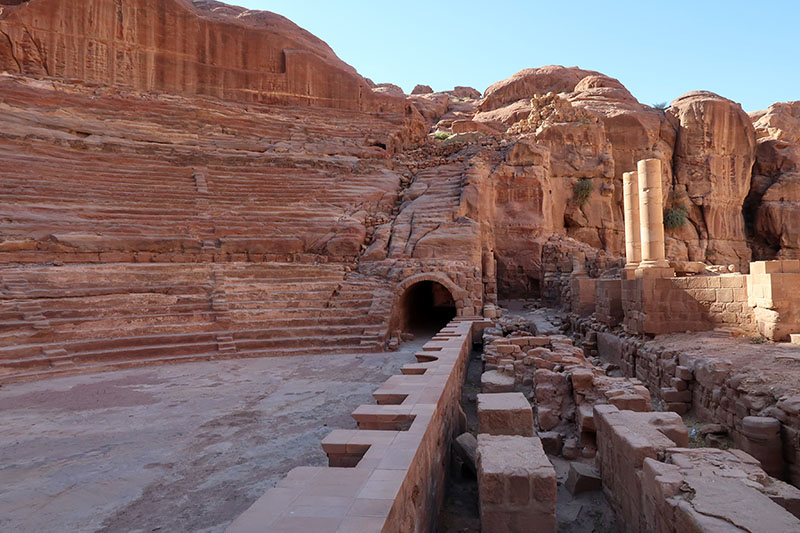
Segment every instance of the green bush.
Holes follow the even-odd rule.
[[[669,104],[666,102],[662,102],[654,104],[653,104],[652,108],[659,110],[665,110],[669,108]]]
[[[593,184],[590,178],[582,178],[576,182],[573,186],[574,197],[579,206],[582,206],[587,203],[591,195],[593,188]]]
[[[451,134],[448,133],[443,131],[438,131],[434,134],[434,138],[438,140],[446,140],[450,138]]]
[[[688,209],[683,205],[679,205],[665,209],[664,214],[664,227],[668,230],[673,230],[681,228],[685,226],[688,220]]]

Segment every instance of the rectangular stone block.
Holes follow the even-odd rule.
[[[522,393],[496,393],[494,394],[477,394],[477,410],[480,433],[492,435],[517,435],[531,438],[534,434],[533,412],[530,404]]]
[[[513,392],[515,385],[515,380],[514,376],[503,374],[496,370],[490,370],[481,374],[481,390],[485,393],[500,393]]]
[[[641,523],[645,518],[642,507],[641,493],[642,495],[641,473],[645,460],[649,458],[656,459],[674,446],[688,446],[688,430],[677,413],[640,413],[628,411],[621,411],[612,405],[595,405],[594,410],[594,418],[597,429],[598,464],[600,468],[605,495],[620,521],[625,525],[625,531],[636,532],[650,531]]]
[[[557,489],[555,470],[545,454],[540,438],[512,436],[495,436],[480,434],[478,438],[478,480],[481,529],[484,533],[508,533],[525,531],[556,532],[557,524],[555,509]]]
[[[800,273],[800,260],[796,259],[792,260],[782,260],[782,272],[787,273]]]
[[[768,274],[773,273],[782,272],[782,261],[758,261],[756,262],[751,262],[750,267],[750,274]]]

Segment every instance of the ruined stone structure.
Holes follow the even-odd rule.
[[[396,349],[407,340],[433,335],[408,366],[373,393],[378,405],[363,405],[352,413],[359,430],[335,429],[321,442],[330,466],[296,468],[231,524],[230,531],[416,531],[434,529],[454,457],[476,477],[478,505],[484,531],[518,531],[533,521],[549,532],[558,527],[563,484],[570,492],[601,487],[620,530],[636,532],[799,530],[800,483],[800,394],[792,354],[770,357],[769,379],[758,381],[748,363],[652,345],[666,334],[710,332],[761,343],[793,341],[800,327],[800,103],[779,103],[749,116],[736,103],[710,92],[689,92],[663,110],[640,104],[618,80],[593,71],[553,66],[524,70],[479,92],[466,86],[440,93],[420,84],[409,96],[392,84],[375,85],[339,59],[326,44],[279,15],[202,0],[0,0],[0,382],[11,383],[56,375],[219,358],[377,352]],[[504,302],[530,299],[571,313],[561,332],[509,325]],[[475,431],[468,433],[461,397],[473,344],[483,344]],[[714,428],[703,435],[729,435],[735,450],[695,446],[681,416],[689,412]],[[748,516],[719,501],[751,501]],[[571,462],[567,482],[559,461]]]

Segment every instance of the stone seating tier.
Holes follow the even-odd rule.
[[[261,264],[169,264],[123,264],[5,267],[0,270],[0,380],[22,379],[51,374],[192,359],[205,359],[226,356],[285,355],[295,353],[314,354],[375,351],[383,347],[392,294],[383,281],[348,272],[343,265]]]

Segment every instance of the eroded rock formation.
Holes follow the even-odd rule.
[[[764,112],[752,114],[757,136],[756,164],[753,170],[752,186],[744,208],[753,244],[753,252],[757,259],[800,259],[800,101],[784,103],[776,103]]]
[[[234,101],[308,105],[372,111],[402,110],[405,104],[403,99],[374,93],[353,68],[341,61],[325,43],[280,15],[262,11],[252,11],[207,0],[89,0],[78,2],[62,0],[30,0],[25,2],[12,2],[0,11],[0,70],[31,76],[64,78],[105,85],[116,85],[146,91],[161,91],[172,94],[213,96]]]
[[[527,69],[489,87],[483,95],[468,86],[440,92],[419,84],[408,97],[396,85],[372,83],[340,60],[325,43],[280,16],[203,0],[25,0],[0,2],[0,112],[3,118],[0,152],[4,158],[0,232],[7,305],[29,348],[18,352],[15,337],[0,348],[19,368],[47,353],[84,355],[89,346],[65,343],[65,353],[53,352],[61,339],[85,339],[94,322],[70,323],[54,300],[85,297],[100,289],[117,296],[126,289],[159,293],[155,265],[169,264],[163,279],[181,280],[194,263],[205,294],[202,321],[165,318],[165,330],[194,331],[212,319],[218,347],[248,346],[244,336],[275,335],[276,327],[259,312],[227,317],[226,270],[213,267],[223,263],[280,264],[304,264],[287,295],[316,274],[336,285],[321,297],[328,309],[344,301],[370,318],[368,323],[347,324],[346,344],[360,337],[370,347],[400,341],[392,308],[413,280],[440,283],[460,315],[492,313],[498,298],[541,296],[552,302],[569,296],[573,254],[581,254],[590,277],[618,274],[624,247],[622,177],[639,160],[655,158],[663,164],[664,205],[681,216],[667,231],[667,259],[748,266],[749,259],[798,256],[798,164],[800,157],[797,103],[777,105],[750,118],[735,103],[710,93],[689,93],[664,110],[641,104],[618,80],[594,71],[554,66]],[[61,263],[96,264],[98,285],[70,295]],[[153,269],[128,287],[110,266],[136,262]],[[123,312],[111,319],[98,310],[100,328],[135,340],[137,333],[126,329]],[[145,325],[184,301],[178,296],[172,304],[157,296],[163,308],[137,311]],[[59,297],[42,301],[30,287],[47,278]],[[266,280],[253,285],[253,293],[268,293],[278,283],[266,273]],[[372,300],[355,302],[365,286],[375,290]],[[293,324],[317,313],[311,306]],[[250,316],[265,318],[255,326]]]
[[[750,178],[755,156],[755,132],[750,119],[738,104],[709,92],[694,92],[683,96],[673,102],[667,114],[677,122],[678,131],[674,157],[674,182],[667,205],[688,207],[688,223],[674,239],[686,243],[689,260],[708,260],[715,264],[743,264],[749,262],[751,254],[746,242],[742,206],[750,188]]]

